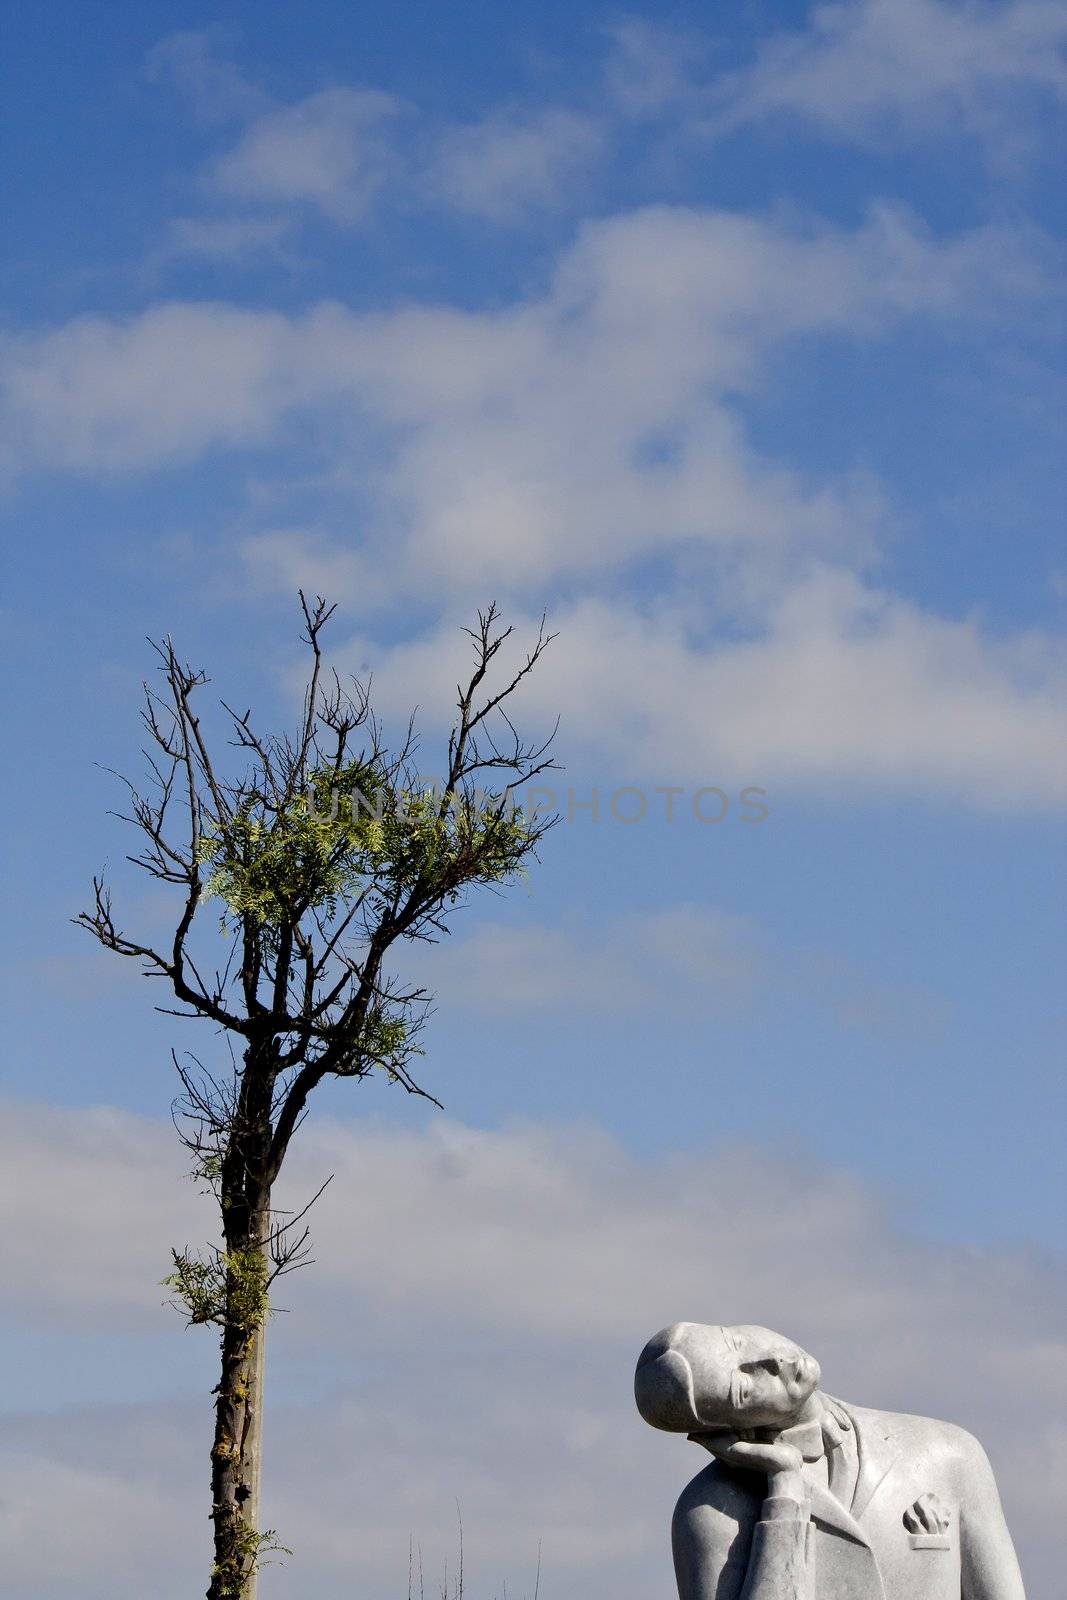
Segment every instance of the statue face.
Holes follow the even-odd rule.
[[[821,1373],[817,1361],[792,1341],[768,1329],[752,1325],[728,1326],[678,1323],[656,1335],[642,1351],[634,1384],[639,1411],[652,1425],[672,1431],[701,1432],[769,1426],[785,1426],[798,1415],[819,1384]]]
[[[756,1325],[739,1325],[720,1329],[729,1364],[729,1384],[725,1396],[697,1408],[713,1425],[744,1426],[762,1426],[787,1421],[797,1414],[818,1386],[821,1375],[818,1362],[794,1342],[772,1331]]]

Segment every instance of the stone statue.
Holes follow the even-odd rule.
[[[1025,1600],[1021,1577],[989,1463],[979,1443],[961,1428],[931,1419],[865,1409],[835,1400],[821,1390],[819,1362],[791,1341],[762,1327],[682,1323],[657,1333],[640,1355],[635,1378],[636,1402],[643,1418],[655,1427],[685,1434],[716,1457],[684,1490],[674,1513],[672,1539],[680,1600]]]

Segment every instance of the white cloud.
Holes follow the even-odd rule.
[[[278,256],[289,229],[288,219],[281,217],[200,217],[191,216],[172,219],[166,239],[155,253],[149,265],[155,268],[175,259],[191,257],[218,262],[237,262],[250,255],[265,252]]]
[[[803,490],[789,474],[752,455],[725,400],[760,384],[767,359],[786,341],[831,333],[858,338],[880,334],[901,317],[987,317],[1010,302],[1016,315],[1043,283],[1018,237],[988,228],[939,245],[904,213],[880,207],[858,231],[681,208],[654,208],[586,225],[563,257],[550,291],[501,312],[467,313],[434,307],[360,316],[330,302],[291,317],[212,303],[164,303],[127,319],[80,318],[53,331],[7,339],[4,390],[9,423],[26,452],[59,465],[148,467],[184,454],[274,433],[297,408],[346,402],[353,425],[363,409],[396,434],[396,495],[403,491],[425,545],[461,522],[484,562],[504,535],[517,558],[533,534],[538,555],[581,557],[575,526],[594,538],[599,560],[609,542],[628,552],[636,541],[766,535],[787,513],[812,530],[839,534],[854,510],[849,497]],[[453,567],[464,551],[454,540],[432,557]]]
[[[960,4],[942,0],[847,0],[814,6],[805,30],[764,39],[751,66],[719,80],[711,92],[720,109],[712,118],[711,129],[735,128],[771,116],[800,116],[843,137],[912,139],[948,129],[976,134],[988,140],[995,158],[1002,159],[1020,138],[1020,119],[1012,114],[1019,92],[1067,93],[1067,70],[1061,53],[1067,41],[1067,18],[1061,5],[1044,0],[1013,0]]]
[[[181,1183],[182,1152],[162,1127],[105,1107],[63,1112],[29,1105],[6,1106],[2,1138],[4,1157],[0,1173],[0,1214],[10,1220],[3,1252],[8,1277],[5,1296],[10,1314],[62,1320],[74,1315],[82,1326],[121,1324],[124,1331],[156,1325],[165,1293],[159,1284],[167,1269],[171,1244],[198,1243],[205,1229],[205,1204],[188,1182]],[[53,1163],[62,1148],[62,1182],[49,1182],[58,1175]]]
[[[241,557],[257,586],[267,592],[281,592],[294,597],[301,590],[308,595],[322,595],[334,603],[359,599],[365,602],[370,594],[381,591],[376,575],[358,551],[337,546],[321,533],[301,528],[278,528],[247,536],[240,544]]]
[[[800,339],[873,339],[906,317],[944,328],[1019,312],[1044,281],[1017,235],[987,228],[939,243],[899,210],[877,208],[859,230],[680,208],[654,208],[583,227],[546,292],[497,313],[424,307],[361,315],[328,303],[292,317],[213,304],[159,306],[125,322],[84,318],[49,334],[9,339],[4,384],[10,449],[22,459],[87,471],[143,469],[224,447],[252,449],[304,441],[312,416],[316,451],[336,463],[333,489],[370,503],[357,556],[277,527],[243,545],[255,578],[291,589],[294,574],[316,571],[370,608],[402,595],[448,611],[494,592],[523,602],[558,583],[597,584],[651,556],[679,563],[681,600],[647,607],[587,598],[557,611],[565,633],[538,676],[545,710],[565,709],[564,738],[666,783],[692,781],[914,793],[996,807],[1046,805],[1061,795],[1061,657],[1047,638],[986,633],[974,622],[940,618],[861,578],[885,515],[877,487],[857,476],[814,482],[753,450],[738,417],[737,397],[762,390],[778,352]],[[423,703],[440,667],[440,639],[385,652],[361,640],[354,665],[385,658],[411,700]],[[735,631],[729,643],[708,642],[723,616]]]
[[[881,1197],[847,1172],[759,1146],[637,1162],[596,1129],[523,1128],[487,1133],[440,1121],[425,1133],[318,1122],[309,1123],[294,1153],[288,1192],[293,1199],[335,1172],[315,1217],[316,1266],[289,1283],[282,1301],[293,1309],[272,1325],[267,1516],[299,1554],[269,1576],[275,1595],[404,1592],[408,1533],[425,1540],[430,1579],[454,1546],[454,1498],[462,1502],[472,1594],[530,1587],[538,1538],[545,1536],[546,1581],[559,1600],[609,1591],[627,1599],[670,1584],[665,1526],[674,1495],[698,1463],[683,1442],[657,1436],[638,1422],[629,1393],[632,1361],[648,1333],[676,1317],[762,1321],[794,1334],[820,1355],[830,1389],[860,1402],[947,1416],[983,1436],[997,1468],[1034,1600],[1057,1594],[1064,1349],[1056,1340],[1062,1268],[1024,1252],[921,1243],[900,1230]],[[204,1522],[203,1476],[213,1342],[204,1338],[204,1395],[176,1406],[141,1407],[116,1366],[116,1406],[8,1418],[0,1464],[0,1539],[13,1595],[49,1600],[76,1588],[84,1600],[143,1589],[146,1563],[156,1551],[159,1600],[187,1594],[203,1552],[190,1538]],[[155,1297],[160,1256],[190,1221],[171,1129],[118,1113],[50,1113],[8,1106],[0,1137],[18,1223],[0,1233],[9,1314],[64,1320],[72,1333],[126,1318]],[[46,1515],[66,1535],[43,1538]]]
[[[707,45],[694,34],[685,34],[633,16],[606,29],[610,45],[605,67],[605,84],[610,101],[624,114],[635,117],[650,116],[677,109],[681,104],[694,98],[699,71],[708,52]]]
[[[599,935],[596,941],[554,928],[487,924],[472,936],[442,943],[426,961],[426,972],[433,970],[433,989],[448,993],[452,1002],[485,1015],[506,1016],[541,1010],[577,1010],[585,1014],[643,1006],[651,1000],[655,989],[639,974],[635,952],[622,947],[615,937]],[[422,963],[414,951],[404,968],[421,978]]]
[[[55,465],[91,472],[135,469],[189,458],[218,447],[261,443],[270,437],[286,407],[295,401],[292,366],[293,325],[281,314],[249,312],[225,305],[168,303],[126,320],[82,317],[39,339],[17,339],[8,346],[5,385],[15,443]]]
[[[280,257],[283,238],[294,230],[303,208],[344,226],[361,220],[378,191],[401,170],[392,131],[402,103],[381,90],[340,85],[328,87],[286,105],[275,102],[226,59],[217,48],[222,30],[181,31],[165,37],[147,56],[148,78],[176,87],[201,122],[237,125],[236,137],[198,173],[199,186],[216,204],[215,213],[172,219],[163,242],[148,258],[149,271],[188,256],[218,262],[235,261],[257,252]]]
[[[950,1015],[949,1002],[927,988],[890,983],[827,951],[782,948],[749,918],[702,906],[682,905],[570,929],[488,923],[470,936],[447,940],[422,962],[414,951],[404,972],[449,996],[450,1003],[489,1016],[512,1016],[544,1010],[593,1016],[655,1006],[692,1015],[771,1008],[785,1001],[826,1009],[843,1028],[908,1040],[939,1035]],[[601,824],[610,826],[609,789],[598,795]],[[663,817],[665,799],[646,793],[650,816]],[[565,816],[568,802],[562,781],[557,783],[560,811]],[[693,801],[691,792],[672,801],[679,813]],[[584,788],[575,798],[587,804],[591,796]],[[623,801],[633,815],[635,798]]]
[[[206,177],[210,188],[233,199],[274,204],[301,203],[315,207],[334,222],[349,223],[360,218],[388,175],[393,153],[387,128],[399,111],[399,102],[381,91],[337,87],[320,91],[290,106],[263,112],[247,126],[234,148],[215,162]]]
[[[1067,667],[1062,646],[1038,634],[998,637],[969,622],[938,617],[841,569],[825,568],[786,588],[744,637],[709,641],[701,611],[664,605],[644,612],[627,603],[588,599],[554,611],[550,623],[560,633],[524,690],[523,715],[547,720],[562,708],[560,754],[605,769],[605,781],[763,786],[771,793],[807,789],[826,796],[919,794],[983,809],[1041,809],[1061,804],[1067,792],[1064,715]],[[362,636],[349,649],[374,669],[377,702],[394,717],[421,700],[429,715],[446,716],[464,649],[458,629],[448,624],[435,635],[381,648]],[[427,701],[426,685],[439,685],[438,702]],[[516,630],[520,638],[532,632],[529,619]]]
[[[878,521],[878,496],[863,479],[814,484],[751,450],[733,402],[766,383],[769,361],[794,340],[815,336],[867,337],[904,317],[988,316],[1002,272],[1025,294],[1015,253],[1004,237],[986,233],[940,247],[900,213],[881,209],[856,233],[684,209],[656,208],[587,226],[562,260],[551,294],[507,313],[472,316],[429,310],[402,311],[368,329],[364,394],[397,432],[398,452],[387,486],[410,529],[410,577],[455,588],[542,583],[549,572],[602,573],[652,549],[697,545],[737,549],[770,561],[784,548],[863,549]]]
[[[377,477],[390,544],[406,528],[396,579],[433,588],[546,581],[556,571],[604,571],[650,549],[698,543],[769,552],[790,546],[861,547],[877,517],[877,497],[863,481],[813,485],[750,449],[731,402],[765,382],[767,363],[785,343],[812,336],[868,337],[905,317],[990,316],[999,299],[1023,302],[1040,284],[1011,235],[983,229],[942,246],[901,213],[880,209],[857,232],[680,208],[656,208],[586,226],[564,256],[550,292],[494,314],[419,307],[363,317],[329,303],[292,317],[213,304],[163,304],[124,321],[85,317],[47,334],[7,340],[4,388],[10,447],[21,459],[95,470],[149,467],[223,446],[275,442],[301,410],[327,414],[343,459],[369,419],[382,433],[385,462]]]
[[[595,120],[559,107],[528,113],[495,111],[483,121],[447,130],[439,139],[430,174],[431,193],[459,210],[497,222],[520,221],[530,213],[555,207],[568,198],[602,152],[605,139]]]
[[[146,60],[146,72],[150,82],[170,84],[182,95],[200,120],[208,123],[252,117],[266,108],[267,98],[219,50],[223,30],[214,28],[206,30],[180,30],[167,35],[149,51]]]
[[[69,1448],[64,1451],[54,1433],[55,1416],[20,1418],[9,1430],[0,1461],[0,1547],[3,1551],[5,1591],[10,1600],[48,1600],[76,1592],[80,1600],[104,1600],[116,1591],[173,1600],[195,1590],[194,1582],[207,1576],[206,1552],[193,1553],[190,1528],[200,1529],[195,1497],[194,1453],[196,1418],[191,1407],[183,1417],[162,1406],[141,1413],[104,1408],[65,1417]]]

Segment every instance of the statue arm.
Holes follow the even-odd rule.
[[[960,1498],[960,1534],[963,1600],[1025,1600],[1023,1584],[1013,1543],[1006,1524],[992,1469],[981,1445],[968,1435],[966,1439],[963,1481]]]
[[[807,1501],[772,1493],[764,1499],[758,1520],[746,1527],[726,1517],[711,1504],[688,1502],[684,1495],[675,1515],[673,1530],[674,1561],[680,1600],[813,1600],[814,1530]]]
[[[764,1501],[760,1520],[755,1526],[745,1583],[740,1600],[813,1600],[814,1530],[808,1505],[789,1498],[773,1496]]]

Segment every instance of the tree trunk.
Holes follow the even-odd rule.
[[[264,1356],[265,1343],[268,1210],[265,1203],[248,1235],[237,1241],[227,1240],[226,1306],[221,1344],[222,1370],[217,1393],[212,1461],[212,1519],[214,1526],[214,1560],[207,1600],[256,1600],[258,1558]]]
[[[246,1505],[246,1518],[250,1525],[259,1530],[261,1495],[263,1408],[264,1398],[265,1350],[267,1324],[265,1319],[257,1331],[252,1369],[252,1403],[248,1413],[246,1439],[249,1495]],[[246,1600],[256,1600],[256,1580],[259,1573],[253,1573],[250,1584],[246,1591]]]

